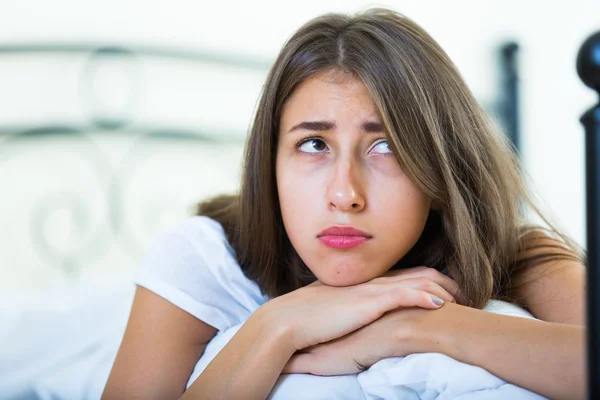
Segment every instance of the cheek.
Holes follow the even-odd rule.
[[[402,219],[409,219],[416,218],[421,215],[429,212],[430,203],[426,196],[417,188],[415,188],[408,184],[396,184],[391,183],[386,187],[380,188],[380,192],[378,198],[381,199],[380,209],[386,210],[391,214]]]
[[[308,221],[308,217],[315,214],[314,209],[317,203],[317,190],[314,175],[308,174],[288,163],[282,163],[277,165],[277,186],[281,212],[284,224],[289,237],[293,240],[294,237],[301,236],[300,233],[304,230],[303,226]]]
[[[370,175],[369,180],[372,184],[369,187],[369,191],[374,199],[378,199],[379,209],[388,210],[393,213],[402,215],[429,212],[430,202],[428,198],[412,181],[404,172],[398,164],[396,160],[390,157],[375,158],[369,165]]]
[[[402,247],[407,244],[414,244],[421,234],[430,211],[431,204],[429,199],[405,174],[398,174],[392,179],[381,179],[370,187],[372,209],[376,216],[379,226],[387,240],[392,242],[401,241]]]

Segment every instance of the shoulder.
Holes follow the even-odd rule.
[[[200,319],[221,330],[245,319],[266,300],[255,283],[246,278],[228,242],[222,226],[215,220],[202,216],[194,216],[181,221],[157,238],[138,266],[135,277],[135,283],[155,293]]]
[[[185,239],[195,244],[208,243],[217,244],[228,244],[224,230],[220,223],[215,220],[205,216],[193,216],[182,220],[164,234],[162,235],[171,236],[177,236],[183,239]]]
[[[552,236],[542,230],[530,233],[523,237],[521,252],[517,258],[517,262],[511,278],[511,295],[520,301],[539,319],[552,322],[564,322],[571,321],[577,323],[583,321],[585,298],[585,270],[583,258],[576,244],[570,244]]]
[[[525,269],[549,262],[556,261],[562,261],[583,262],[583,257],[578,246],[566,237],[559,235],[540,227],[523,227],[521,233],[518,252],[516,256],[517,270]]]
[[[205,263],[217,260],[221,263],[226,260],[232,263],[237,264],[233,248],[230,245],[223,229],[220,223],[206,216],[193,216],[182,220],[170,229],[161,234],[153,243],[147,256],[154,256],[162,253],[171,258],[185,258],[189,256],[194,256],[203,258]]]

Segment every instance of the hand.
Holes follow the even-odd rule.
[[[467,301],[457,283],[451,278],[433,268],[422,266],[389,271],[382,277],[394,277],[401,280],[410,280],[414,283],[413,288],[420,289],[450,302],[466,305]],[[375,280],[380,278],[375,278]]]
[[[264,316],[271,329],[283,330],[294,350],[299,350],[336,339],[359,329],[380,318],[386,312],[402,307],[417,307],[436,310],[441,304],[440,299],[423,290],[416,288],[422,283],[414,279],[402,279],[398,276],[394,276],[382,277],[354,286],[336,287],[327,286],[318,281],[309,285],[273,299],[258,309],[262,318]],[[435,292],[446,298],[451,298],[447,292],[436,289]]]
[[[371,282],[377,282],[382,279],[383,280],[391,278],[395,281],[403,280],[405,284],[415,289],[424,291],[451,303],[466,304],[466,300],[458,285],[454,280],[433,268],[422,266],[390,271],[378,278],[374,278]],[[321,282],[315,281],[316,285]]]
[[[431,322],[427,322],[432,313],[438,313],[450,305],[446,304],[442,309],[435,311],[426,310],[418,308],[399,308],[387,313],[379,319],[366,326],[343,337],[299,351],[289,361],[281,373],[305,373],[328,376],[333,375],[356,374],[370,367],[381,359],[404,356],[415,353],[430,352],[441,352],[438,342],[429,338],[427,329],[432,329]]]

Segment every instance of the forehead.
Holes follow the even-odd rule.
[[[377,112],[371,95],[368,89],[361,80],[348,73],[330,73],[309,77],[297,87],[284,106],[282,116],[282,123],[286,124],[286,120],[298,118],[333,118],[341,112],[358,114],[363,118],[377,119]]]

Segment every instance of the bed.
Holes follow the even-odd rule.
[[[7,228],[0,231],[1,276],[0,285],[0,399],[99,399],[118,348],[130,308],[134,287],[131,278],[137,263],[155,237],[194,211],[195,202],[214,194],[235,192],[239,182],[239,167],[245,134],[270,62],[246,57],[181,49],[93,43],[23,43],[0,47],[0,76],[20,97],[1,100],[7,106],[0,118],[0,183],[6,190],[0,198],[0,225]],[[484,106],[505,129],[518,149],[519,142],[517,44],[511,41],[498,48],[498,86],[502,88],[498,99],[483,99]]]

